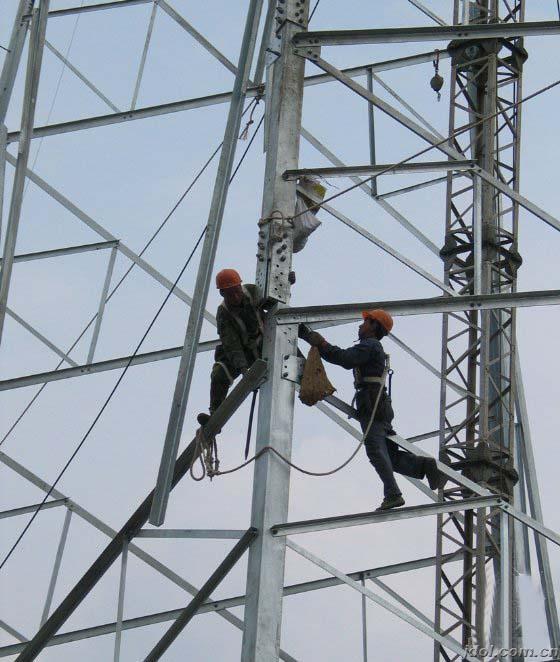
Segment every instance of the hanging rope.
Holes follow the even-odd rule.
[[[255,98],[255,102],[251,110],[250,114],[249,119],[245,127],[239,136],[239,140],[247,140],[249,132],[250,127],[254,122],[253,116],[256,109],[263,97],[264,91],[264,86],[261,86],[258,93]]]
[[[199,428],[196,433],[195,440],[195,448],[192,462],[189,468],[189,472],[192,478],[197,482],[201,481],[207,476],[211,479],[219,473],[219,461],[217,451],[217,445],[215,437],[208,438],[204,435],[203,428]],[[201,466],[201,472],[200,476],[196,476],[193,469],[198,458]]]
[[[227,470],[219,470],[219,460],[217,454],[217,445],[214,437],[206,440],[202,428],[198,431],[195,439],[196,443],[195,454],[190,469],[190,473],[194,480],[201,481],[207,475],[211,479],[215,476],[235,473],[255,461],[267,452],[271,452],[281,460],[295,470],[305,475],[316,477],[324,477],[332,475],[342,470],[353,460],[363,445],[373,423],[376,414],[386,378],[390,367],[386,366],[382,375],[382,380],[367,427],[361,438],[360,442],[350,456],[343,463],[331,470],[323,472],[315,472],[299,466],[288,459],[272,446],[265,446],[252,457],[235,467]],[[201,459],[202,475],[198,477],[193,476],[192,468],[197,459]],[[210,453],[210,460],[202,457],[202,453]]]

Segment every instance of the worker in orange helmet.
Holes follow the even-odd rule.
[[[216,277],[216,286],[223,298],[216,315],[218,334],[221,342],[215,349],[215,361],[211,375],[209,414],[200,413],[197,418],[200,425],[205,425],[212,414],[226,398],[230,386],[237,377],[247,371],[255,359],[259,358],[262,348],[263,326],[263,311],[256,286],[252,284],[243,284],[239,274],[235,269],[228,268],[220,271]]]
[[[330,344],[317,332],[313,331],[304,325],[300,325],[299,337],[318,348],[322,358],[329,362],[354,371],[354,383],[356,391],[356,403],[359,421],[365,436],[364,444],[368,458],[382,480],[384,488],[384,498],[378,510],[384,510],[401,506],[405,503],[394,476],[394,472],[420,479],[427,477],[431,489],[438,489],[445,484],[446,476],[438,470],[435,459],[420,457],[402,450],[388,436],[394,433],[391,424],[394,417],[391,400],[382,378],[385,372],[388,358],[384,351],[380,341],[389,334],[393,326],[393,320],[390,314],[384,310],[376,309],[362,312],[363,321],[358,330],[359,342],[351,348],[343,349]],[[371,421],[376,401],[377,408]]]

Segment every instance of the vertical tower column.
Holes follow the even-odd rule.
[[[308,0],[279,0],[276,12],[277,35],[281,40],[280,55],[268,73],[266,94],[267,112],[267,156],[263,197],[262,218],[259,224],[258,257],[256,282],[263,297],[268,299],[272,308],[265,323],[263,357],[268,361],[268,380],[261,389],[258,417],[256,451],[269,445],[288,459],[291,455],[294,397],[294,384],[282,378],[284,361],[297,353],[297,326],[277,326],[273,307],[289,303],[290,292],[289,273],[291,268],[293,231],[291,222],[286,220],[294,215],[297,183],[283,180],[282,174],[287,169],[297,168],[300,136],[305,60],[295,53],[291,42],[293,35],[307,26]],[[251,547],[249,554],[242,659],[246,662],[270,662],[278,660],[282,617],[282,594],[284,578],[285,540],[270,535],[270,526],[287,520],[289,496],[289,466],[273,453],[267,451],[255,462],[251,524],[260,534]]]
[[[456,379],[464,384],[470,394],[458,400],[442,380],[440,452],[468,477],[508,499],[512,499],[512,488],[515,477],[512,459],[515,381],[513,377],[513,362],[515,355],[515,312],[504,309],[443,316],[442,373],[447,379]],[[449,131],[451,135],[466,120],[474,124],[470,133],[453,141],[453,146],[475,161],[487,172],[517,190],[519,175],[520,114],[515,103],[520,96],[523,63],[527,56],[520,38],[507,39],[477,39],[449,43],[448,50],[452,59],[451,101]],[[513,585],[512,576],[503,586],[504,568],[511,574],[514,565],[511,527],[503,536],[495,508],[476,512],[438,518],[435,628],[450,634],[461,628],[463,646],[487,644],[487,600],[494,593],[494,617],[489,637],[496,646],[511,639],[512,619],[507,618],[500,601]],[[505,199],[495,186],[475,179],[467,186],[448,176],[445,246],[440,251],[445,263],[445,281],[460,294],[514,292],[520,259],[517,249],[518,206]],[[455,1],[454,22],[477,23],[514,22],[523,20],[524,0],[518,0],[506,9],[498,0]],[[459,575],[454,568],[444,568],[440,556],[458,546],[463,554],[464,563]],[[463,495],[461,490],[452,485],[443,491],[443,500],[453,500]],[[449,659],[443,646],[435,644],[434,660]],[[493,562],[493,578],[487,573],[490,557]],[[519,636],[519,624],[514,621],[513,626]],[[504,624],[509,628],[508,632],[501,631]]]

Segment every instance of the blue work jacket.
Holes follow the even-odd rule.
[[[380,386],[378,383],[368,384],[361,381],[362,377],[381,377],[385,368],[386,355],[380,341],[375,338],[366,338],[349,348],[345,349],[329,344],[319,347],[321,357],[328,362],[354,371],[354,376],[356,392],[356,402],[359,418],[369,418],[377,397]],[[387,393],[387,389],[383,386],[383,391],[380,397],[374,420],[390,423],[394,416],[391,400]]]

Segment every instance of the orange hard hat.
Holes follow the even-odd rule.
[[[240,285],[242,281],[239,274],[236,270],[232,269],[222,269],[216,276],[216,286],[218,290],[226,289]]]
[[[393,319],[391,315],[384,310],[380,309],[372,309],[374,310],[363,311],[362,316],[364,320],[369,319],[378,321],[385,330],[389,333],[393,327]]]

